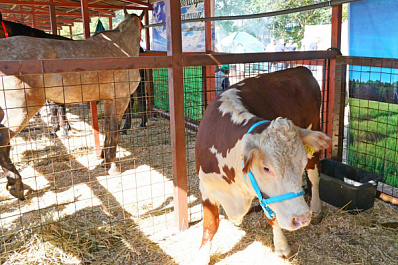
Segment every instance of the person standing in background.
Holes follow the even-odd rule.
[[[215,95],[217,95],[224,91],[230,84],[229,79],[229,75],[230,69],[229,65],[222,65],[219,71],[215,73]]]
[[[297,45],[294,41],[292,37],[289,37],[289,40],[285,47],[286,47],[286,51],[296,51],[298,50],[298,46]]]
[[[314,51],[318,50],[318,44],[321,42],[321,38],[319,37],[317,37],[314,42],[312,42],[309,46],[309,51]],[[310,65],[309,68],[313,73],[314,75],[316,71],[316,65]]]
[[[318,50],[318,45],[321,41],[321,38],[319,37],[317,37],[316,40],[309,45],[309,48],[310,52],[312,50]]]
[[[279,38],[279,42],[276,44],[275,51],[278,52],[284,52],[286,50],[285,43],[284,39],[282,37],[280,40]],[[280,62],[278,63],[274,63],[274,67],[276,67],[275,71],[276,70],[283,70],[284,66],[284,64]]]
[[[286,48],[285,51],[296,51],[298,50],[298,46],[297,45],[294,41],[292,37],[289,37],[289,40],[285,47]],[[285,63],[285,68],[291,67],[290,68],[294,67],[293,66],[293,63]]]

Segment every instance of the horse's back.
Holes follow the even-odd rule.
[[[15,37],[4,39],[0,39],[0,58],[3,60],[14,60],[57,59],[80,58],[91,58],[114,57],[139,56],[139,50],[127,53],[123,47],[119,47],[112,42],[100,37],[100,36],[82,41],[76,41],[52,39],[37,38],[26,36],[15,36]]]

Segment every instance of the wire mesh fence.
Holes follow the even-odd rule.
[[[127,257],[131,251],[126,250],[126,246],[138,249],[153,244],[147,237],[174,227],[173,184],[169,112],[169,93],[167,69],[147,69],[144,73],[142,84],[131,97],[131,107],[123,116],[118,134],[118,144],[116,158],[116,168],[110,171],[98,156],[100,147],[96,145],[95,137],[97,133],[102,147],[106,137],[108,117],[105,110],[109,100],[97,101],[96,114],[91,111],[89,102],[82,100],[66,104],[66,117],[70,126],[66,133],[61,130],[52,134],[54,125],[61,117],[51,117],[50,105],[46,105],[10,143],[12,160],[21,174],[23,182],[31,188],[26,201],[20,201],[12,197],[5,188],[0,189],[0,215],[1,231],[0,258],[2,263],[31,260],[38,249],[43,251],[49,260],[71,262],[75,259],[88,263],[100,259],[103,265],[121,260],[132,259],[139,263],[140,258],[144,262],[170,259],[166,254],[154,248],[142,256]],[[221,66],[184,67],[184,100],[186,123],[185,133],[188,186],[188,200],[189,222],[194,223],[202,219],[202,213],[195,164],[194,148],[196,131],[206,105],[216,96],[216,68]],[[316,77],[324,94],[324,103],[327,104],[326,91],[326,60],[311,61],[263,62],[259,63],[229,64],[228,83],[233,84],[249,77],[300,65],[305,65],[311,69]],[[7,182],[5,175],[1,173],[0,186],[5,187]],[[97,81],[86,85],[101,87],[101,81]],[[93,123],[98,120],[98,133],[93,130]],[[117,87],[117,81],[112,81],[113,87]],[[127,126],[131,118],[131,127]],[[135,245],[136,240],[142,243]]]
[[[347,164],[376,173],[383,177],[382,183],[379,183],[378,190],[382,193],[381,197],[389,202],[396,201],[398,196],[398,186],[397,165],[398,151],[397,147],[398,139],[397,131],[398,117],[398,96],[397,83],[398,73],[395,60],[378,58],[340,57],[338,66],[339,74],[335,76],[339,81],[338,88],[341,92],[340,124],[341,128],[339,136],[342,143],[341,159]]]

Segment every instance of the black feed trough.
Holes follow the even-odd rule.
[[[353,167],[331,159],[323,159],[321,162],[321,169],[319,189],[321,200],[339,208],[344,207],[344,209],[353,212],[363,211],[373,207],[375,197],[377,190],[376,191],[377,184],[382,178],[381,176],[371,172]]]

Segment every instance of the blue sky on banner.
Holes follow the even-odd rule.
[[[194,22],[192,23],[182,23],[182,40],[183,52],[205,52],[205,41],[204,22]],[[204,0],[181,0],[181,19],[191,19],[200,18],[204,17]],[[162,26],[158,27],[153,27],[153,44],[152,49],[158,51],[167,51],[166,26]],[[160,23],[166,21],[165,2],[161,1],[153,4],[153,19],[152,23]]]
[[[349,4],[349,55],[354,56],[389,58],[398,59],[398,0],[363,0]],[[387,82],[392,83],[398,80],[398,70],[395,69],[362,67],[353,67],[351,74],[350,79],[356,79],[365,82],[369,80],[379,80],[382,82]]]

